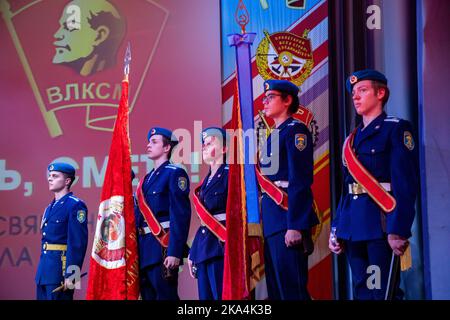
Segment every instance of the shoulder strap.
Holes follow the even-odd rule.
[[[255,165],[256,177],[257,175],[258,182],[262,190],[267,193],[270,198],[278,205],[284,209],[284,210],[288,210],[288,197],[287,193],[279,188],[269,179],[262,174],[260,170],[259,165]]]
[[[201,182],[198,187],[194,191],[193,198],[194,206],[198,215],[200,219],[213,234],[218,237],[221,241],[225,242],[226,236],[226,227],[217,220],[205,207],[202,203],[199,198],[199,193],[203,182]]]
[[[387,213],[392,212],[396,206],[396,199],[384,189],[380,184],[367,170],[358,160],[352,147],[357,128],[355,129],[345,141],[343,153],[345,162],[350,173],[357,183],[361,185],[368,193],[371,198],[379,205],[381,209]]]
[[[137,199],[139,208],[150,229],[152,233],[157,239],[163,247],[167,248],[169,243],[169,232],[166,233],[148,205],[143,194],[142,188],[145,177],[144,176],[139,182],[136,192]]]

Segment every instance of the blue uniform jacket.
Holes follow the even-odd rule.
[[[209,212],[214,215],[226,212],[228,185],[228,165],[223,164],[218,170],[208,185],[206,184],[211,173],[210,171],[203,183],[200,190],[200,200]],[[200,263],[215,257],[220,257],[224,255],[224,243],[219,240],[206,226],[201,226],[198,230],[193,241],[189,256],[194,263]],[[225,225],[225,221],[220,222]]]
[[[415,214],[415,203],[418,187],[418,157],[417,148],[414,144],[410,122],[398,118],[388,117],[384,112],[375,119],[363,130],[359,127],[355,137],[353,147],[358,159],[377,181],[391,183],[392,194],[396,201],[396,207],[391,213],[385,214],[375,202],[366,194],[355,195],[349,194],[349,184],[355,182],[348,169],[344,166],[344,188],[336,214],[332,224],[336,228],[338,237],[342,239],[357,241],[378,239],[383,238],[385,234],[396,234],[406,238],[411,237],[411,228]]]
[[[288,211],[284,210],[273,201],[267,194],[263,193],[261,206],[262,210],[264,236],[267,237],[281,231],[289,229],[300,230],[308,230],[319,223],[318,219],[312,208],[313,200],[313,196],[311,188],[313,181],[313,152],[312,137],[310,132],[306,126],[293,118],[289,118],[278,127],[278,140],[276,134],[272,133],[268,138],[266,144],[266,152],[263,151],[261,159],[261,171],[265,175],[272,181],[289,181],[289,185],[287,189],[283,189],[288,193]],[[279,144],[278,157],[278,162],[277,160],[275,144]],[[276,174],[270,168],[270,166],[274,166]],[[268,162],[267,157],[273,158]]]
[[[170,221],[170,226],[169,245],[167,249],[167,256],[173,256],[182,259],[187,256],[187,239],[189,230],[191,214],[191,207],[189,197],[189,181],[188,176],[185,170],[172,164],[168,160],[155,170],[153,170],[145,176],[145,181],[143,184],[143,192],[147,203],[159,222],[161,223]],[[163,262],[162,247],[154,235],[149,233],[147,234],[139,234],[138,240],[140,268]],[[136,222],[138,230],[148,226],[144,218],[138,208],[135,210]]]
[[[67,244],[65,277],[69,277],[73,272],[67,273],[67,268],[72,265],[78,266],[81,271],[87,247],[88,236],[87,219],[88,212],[85,203],[76,197],[71,192],[63,196],[55,205],[55,200],[47,207],[44,213],[42,221],[42,229],[41,252],[40,259],[35,280],[37,285],[49,285],[60,284],[63,280],[63,274],[61,256],[61,251],[51,251],[43,249],[44,243],[53,244]]]

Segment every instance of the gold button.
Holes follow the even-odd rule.
[[[354,200],[358,199],[358,195],[354,195],[353,198]]]
[[[375,149],[371,149],[371,153],[375,153]]]

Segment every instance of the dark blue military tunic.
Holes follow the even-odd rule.
[[[417,148],[414,144],[413,131],[409,122],[398,118],[389,117],[383,112],[365,128],[359,127],[356,133],[353,146],[358,159],[361,163],[377,181],[389,185],[393,196],[396,200],[396,207],[391,213],[385,214],[366,192],[358,195],[349,193],[349,184],[356,182],[344,166],[344,189],[332,226],[336,227],[336,233],[338,238],[345,240],[345,249],[353,274],[355,289],[355,299],[384,299],[392,251],[387,241],[387,234],[395,234],[408,239],[411,235],[411,228],[415,214],[415,203],[418,187],[418,159]],[[381,289],[369,290],[366,285],[367,269],[370,265],[376,265],[380,267],[381,273]]]
[[[224,244],[205,226],[201,226],[198,230],[193,241],[189,256],[193,262],[197,269],[198,286],[199,296],[200,300],[220,300],[222,295]],[[202,185],[200,191],[200,200],[207,210],[218,220],[225,225],[228,187],[228,165],[223,164],[217,171],[213,177],[210,176],[212,172],[209,172]],[[208,184],[209,177],[211,179]]]
[[[37,299],[42,300],[69,300],[73,298],[73,290],[60,291],[53,293],[51,292],[63,283],[64,279],[72,275],[74,266],[77,266],[81,272],[82,267],[86,251],[88,238],[87,217],[88,212],[85,203],[70,192],[57,201],[53,200],[52,202],[46,209],[43,216],[41,226],[42,234],[40,259],[35,279],[37,286]],[[46,244],[67,245],[67,251],[55,250],[46,250]],[[65,260],[65,268],[63,269],[64,258]]]
[[[305,125],[290,117],[277,128],[279,135],[273,133],[267,138],[266,151],[261,158],[261,172],[274,182],[282,182],[281,187],[288,193],[288,211],[284,210],[273,201],[267,194],[263,193],[261,204],[263,229],[265,240],[265,260],[266,276],[269,298],[286,300],[301,299],[310,299],[307,291],[308,257],[301,246],[287,248],[284,239],[285,234],[288,229],[299,230],[309,233],[313,226],[319,223],[318,219],[312,208],[313,198],[311,187],[313,180],[313,149],[311,133]],[[271,157],[271,161],[267,161],[267,157]],[[287,188],[283,187],[287,181]]]
[[[190,225],[191,209],[189,197],[189,179],[185,170],[172,164],[168,161],[146,175],[143,187],[143,193],[147,203],[163,228],[170,231],[168,248],[163,250],[163,248],[156,238],[150,231],[148,226],[138,207],[135,208],[136,223],[139,234],[138,238],[141,291],[142,298],[146,300],[179,300],[177,291],[178,283],[178,274],[169,280],[164,278],[164,268],[163,263],[166,255],[180,258],[180,264],[187,255],[187,239]]]

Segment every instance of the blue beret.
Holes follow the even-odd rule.
[[[205,139],[209,136],[212,136],[221,137],[225,145],[226,143],[226,132],[223,128],[215,127],[208,127],[203,130],[202,133],[201,140],[203,144]]]
[[[75,176],[75,169],[72,165],[65,163],[60,163],[56,162],[49,165],[48,166],[48,171],[55,171],[62,172],[68,174],[72,176]]]
[[[177,138],[173,135],[172,131],[169,130],[165,128],[158,127],[154,127],[150,129],[147,136],[147,140],[150,140],[151,136],[156,135],[161,135],[172,141],[176,143],[178,143],[178,142]]]
[[[387,78],[380,72],[376,70],[370,69],[365,69],[363,70],[357,71],[352,74],[346,81],[346,85],[347,91],[351,93],[354,85],[355,84],[360,81],[365,80],[371,80],[380,82],[386,85],[387,85]]]
[[[278,91],[287,93],[293,96],[297,96],[299,91],[299,89],[296,85],[289,81],[285,80],[266,80],[264,83],[264,92],[266,92],[270,90],[276,90]]]

